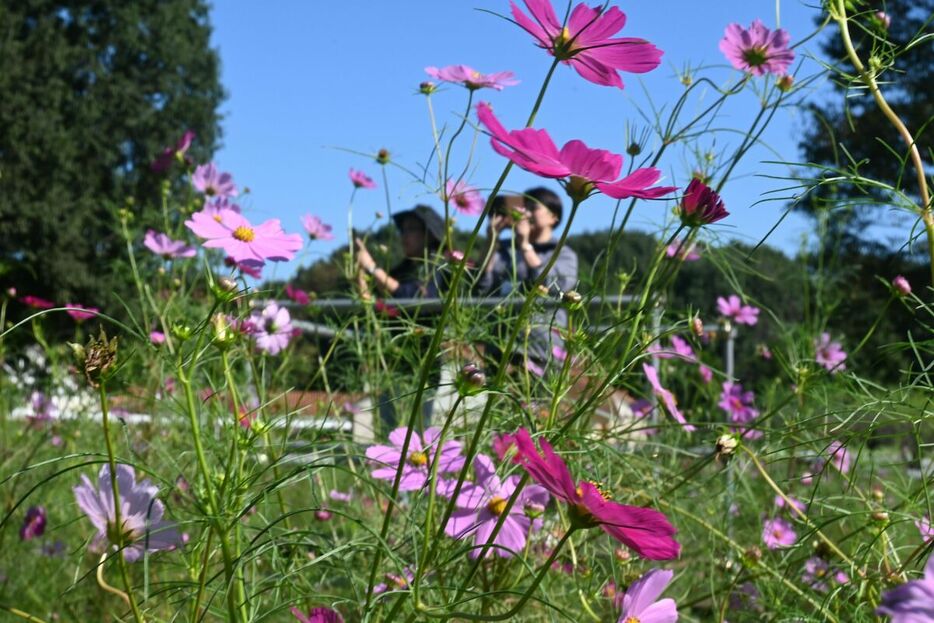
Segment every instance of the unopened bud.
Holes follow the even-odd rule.
[[[532,502],[524,506],[524,514],[531,519],[535,519],[540,517],[543,515],[545,508],[543,505]]]
[[[384,165],[388,164],[390,160],[390,152],[384,148],[383,148],[378,151],[376,159],[377,163]]]
[[[431,95],[437,88],[433,82],[429,81],[425,81],[419,84],[419,93],[426,95]]]
[[[327,521],[331,519],[332,515],[330,511],[323,509],[315,511],[314,516],[318,521]]]
[[[614,551],[614,555],[617,560],[622,563],[625,563],[631,560],[631,554],[628,549],[620,548],[616,548]]]
[[[870,516],[874,521],[881,522],[886,522],[889,520],[889,516],[888,512],[884,511],[874,511]]]
[[[189,325],[177,323],[173,325],[171,330],[174,337],[181,341],[185,341],[191,338],[193,331]]]
[[[7,296],[10,298],[15,298],[17,293],[17,291],[15,287],[9,287],[6,291]]]
[[[911,285],[905,277],[901,275],[898,275],[892,279],[892,287],[899,296],[907,296],[912,292]]]
[[[100,386],[101,382],[110,376],[114,370],[117,359],[117,347],[118,337],[109,340],[102,326],[99,336],[90,338],[86,347],[78,344],[68,344],[72,349],[78,368],[85,376],[90,385],[95,388]]]
[[[747,564],[753,565],[757,563],[761,560],[762,556],[762,550],[757,546],[752,546],[744,551],[743,557]]]
[[[549,288],[543,284],[539,284],[536,289],[536,293],[540,296],[544,297],[548,296],[549,292]]]
[[[704,335],[704,326],[703,322],[699,316],[694,316],[691,320],[690,324],[692,333],[699,338]]]
[[[463,395],[471,395],[476,393],[484,388],[486,381],[486,377],[484,373],[476,363],[467,363],[460,370],[457,381],[458,390]]]
[[[793,87],[794,78],[789,75],[785,75],[780,77],[777,83],[778,88],[783,92],[789,92]]]
[[[634,157],[639,155],[642,151],[642,147],[636,142],[632,142],[626,149],[627,154]]]
[[[129,223],[133,221],[134,217],[133,212],[126,208],[120,208],[118,211],[118,217],[122,223]]]
[[[732,455],[739,444],[738,440],[734,434],[723,434],[718,439],[716,445],[716,453],[721,456],[727,456]]]
[[[878,502],[884,501],[885,495],[884,489],[879,485],[877,484],[872,487],[872,495],[874,499]]]
[[[578,309],[581,307],[583,299],[580,293],[574,290],[570,290],[562,293],[561,299],[563,304],[570,309]]]
[[[212,316],[211,324],[213,328],[215,345],[222,349],[227,347],[235,341],[236,337],[236,333],[231,326],[228,318],[225,314],[217,313]]]

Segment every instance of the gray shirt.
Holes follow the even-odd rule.
[[[517,250],[514,263],[512,241],[504,239],[493,254],[491,271],[485,271],[478,283],[481,292],[493,296],[507,297],[515,293],[524,297],[525,290],[533,285],[549,262],[556,248],[556,242],[532,244],[543,264],[534,269],[527,264],[521,252]],[[553,346],[563,347],[563,340],[551,328],[567,328],[567,311],[560,307],[555,307],[533,315],[531,319],[531,330],[528,337],[528,357],[540,366],[551,359]],[[553,296],[558,296],[563,292],[574,289],[578,281],[578,259],[576,253],[565,245],[561,249],[555,262],[544,282]],[[523,343],[516,348],[517,353],[526,352],[524,346],[524,335],[519,335]]]

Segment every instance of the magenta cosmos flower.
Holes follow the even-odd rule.
[[[742,436],[753,439],[762,437],[761,431],[750,429],[747,425],[759,416],[759,412],[753,405],[755,398],[753,391],[744,391],[741,384],[726,381],[722,385],[722,392],[718,406],[726,412],[731,422],[738,425],[737,429],[746,433]]]
[[[677,405],[677,401],[672,392],[662,386],[659,379],[658,372],[655,367],[644,363],[643,370],[652,388],[654,393],[662,402],[666,410],[686,431],[691,432],[695,431],[696,427],[688,423]]]
[[[190,130],[186,130],[182,136],[173,147],[166,147],[163,151],[151,164],[151,170],[157,173],[161,173],[169,169],[173,163],[187,152],[192,142],[196,135],[194,131]]]
[[[726,298],[722,297],[717,297],[717,304],[720,314],[731,319],[737,324],[755,325],[758,321],[759,309],[753,306],[743,305],[739,296],[734,294]]]
[[[215,164],[212,162],[205,165],[201,165],[196,168],[191,180],[193,186],[199,191],[210,197],[234,197],[237,193],[237,188],[230,173],[224,172],[219,172]]]
[[[679,555],[680,546],[673,536],[676,531],[664,514],[654,509],[625,505],[609,500],[607,494],[590,481],[581,481],[575,486],[567,465],[554,451],[551,445],[544,439],[539,440],[540,454],[526,429],[520,427],[515,436],[517,451],[514,461],[524,468],[531,477],[551,493],[568,504],[573,526],[585,528],[599,527],[643,557],[655,560],[673,559]]]
[[[196,253],[196,249],[180,241],[173,240],[166,234],[149,229],[144,236],[144,246],[151,251],[166,260],[184,257],[193,257]]]
[[[549,0],[525,0],[525,4],[531,16],[525,14],[511,1],[512,14],[517,24],[533,36],[538,46],[546,50],[552,55],[574,68],[581,77],[595,84],[623,88],[623,82],[618,72],[622,71],[640,74],[650,71],[658,66],[663,52],[650,43],[640,38],[612,38],[626,24],[626,16],[618,7],[589,7],[582,3],[575,6],[566,24],[560,22]]]
[[[293,607],[290,611],[297,620],[301,623],[343,623],[343,618],[337,611],[326,607],[319,607],[313,608],[306,614],[297,607]]]
[[[261,266],[267,261],[290,261],[302,245],[301,236],[284,232],[278,219],[270,219],[257,226],[252,225],[244,216],[230,209],[223,209],[213,216],[203,210],[194,214],[184,223],[194,233],[207,241],[202,244],[207,248],[220,248],[237,263],[247,263]]]
[[[77,303],[68,303],[64,306],[67,308],[66,313],[79,323],[97,316],[100,310],[95,307],[86,307]]]
[[[714,190],[694,177],[687,187],[678,208],[680,217],[683,223],[690,227],[697,227],[714,223],[730,215],[725,209],[722,199]]]
[[[429,75],[439,80],[463,85],[470,90],[475,90],[483,88],[491,88],[499,91],[508,86],[517,85],[518,81],[514,79],[514,74],[510,71],[505,71],[488,74],[483,74],[466,65],[452,65],[440,69],[432,66],[426,67],[425,72]]]
[[[351,168],[349,171],[349,177],[352,183],[355,188],[374,189],[377,187],[376,183],[368,176],[363,172]]]
[[[302,223],[308,235],[311,240],[330,240],[334,238],[332,231],[332,226],[324,223],[316,216],[306,214],[302,218]]]
[[[42,536],[45,531],[47,520],[47,516],[46,509],[41,506],[33,506],[28,509],[20,530],[20,539],[26,541]]]
[[[783,77],[787,72],[788,67],[794,59],[796,53],[788,48],[789,36],[787,32],[780,28],[772,32],[759,20],[755,19],[747,30],[735,22],[727,26],[724,37],[718,47],[735,68],[759,76],[769,73]]]
[[[436,453],[436,447],[440,432],[438,428],[432,426],[424,431],[424,441],[414,430],[411,437],[407,456],[403,457],[401,453],[407,429],[401,426],[391,432],[388,439],[391,445],[375,445],[366,449],[366,457],[378,466],[370,473],[373,478],[394,481],[400,462],[403,462],[402,475],[399,491],[412,491],[422,489],[428,480],[431,462]],[[438,456],[438,473],[458,472],[464,465],[464,459],[461,455],[461,443],[456,441],[445,441]]]
[[[790,547],[795,543],[797,536],[791,524],[779,516],[774,518],[763,521],[762,539],[768,549],[778,549]]]
[[[655,168],[639,168],[624,178],[617,180],[622,170],[623,157],[605,150],[588,148],[581,140],[568,141],[559,151],[547,131],[530,128],[508,131],[494,115],[489,103],[481,102],[477,107],[478,118],[491,135],[491,145],[494,150],[525,170],[542,177],[559,179],[571,197],[581,201],[593,192],[594,188],[615,199],[631,197],[657,198],[674,191],[675,187],[650,187],[660,179],[661,171]]]
[[[666,589],[674,574],[671,570],[653,569],[644,574],[627,589],[622,601],[622,610],[617,623],[675,623],[678,619],[677,607],[675,601],[670,598],[659,600],[659,596]]]
[[[290,284],[287,284],[284,291],[287,298],[299,305],[306,305],[310,304],[310,297],[308,293],[300,288],[294,287]]]
[[[457,211],[468,216],[476,216],[482,213],[486,202],[482,195],[475,189],[462,180],[458,181],[449,179],[442,194],[442,200],[452,203]]]
[[[474,461],[476,483],[465,483],[456,501],[456,508],[445,527],[445,533],[456,539],[473,535],[475,547],[470,553],[471,558],[478,557],[483,545],[489,542],[492,531],[502,514],[520,479],[516,474],[503,480],[498,477],[492,460],[486,455],[478,454]],[[500,530],[493,539],[491,549],[501,557],[510,557],[524,549],[530,531],[549,500],[549,494],[542,486],[530,485],[523,489],[504,520]]]
[[[917,580],[910,581],[889,591],[883,595],[881,606],[876,610],[877,614],[890,616],[893,623],[923,623],[934,621],[934,554],[926,562],[924,577]]]
[[[847,358],[847,354],[843,349],[840,343],[831,340],[830,334],[825,332],[821,334],[820,338],[815,341],[815,360],[833,374],[847,369],[844,362]]]
[[[293,335],[293,328],[288,310],[284,307],[280,307],[274,302],[270,301],[260,313],[254,314],[249,318],[250,333],[254,339],[258,350],[274,356],[287,347]]]
[[[18,300],[25,305],[37,309],[50,309],[55,307],[55,303],[37,296],[29,295],[25,295]]]
[[[163,520],[164,504],[156,498],[159,489],[148,480],[136,482],[134,469],[130,466],[120,464],[116,465],[122,527],[116,525],[116,516],[109,464],[104,464],[100,469],[97,487],[83,474],[82,483],[73,489],[78,505],[98,530],[94,540],[96,544],[114,543],[115,535],[122,531],[124,544],[123,556],[129,563],[139,559],[145,551],[150,552],[173,549],[181,544],[181,539],[173,524]]]

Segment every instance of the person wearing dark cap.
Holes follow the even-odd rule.
[[[445,228],[443,218],[430,207],[425,205],[417,205],[412,209],[394,214],[393,219],[400,233],[400,241],[404,258],[401,262],[388,271],[378,266],[362,240],[356,238],[356,261],[360,270],[370,275],[379,288],[394,298],[435,298],[440,296],[442,286],[440,276],[431,266],[431,261],[444,240]],[[366,294],[365,281],[360,279],[364,295]]]
[[[487,259],[478,286],[482,292],[494,296],[508,296],[516,290],[522,291],[534,284],[554,253],[559,253],[543,284],[554,295],[576,288],[578,279],[578,259],[575,252],[565,244],[559,251],[554,236],[554,229],[561,221],[563,213],[561,199],[555,192],[543,187],[536,187],[525,191],[522,196],[499,196],[495,198],[489,225],[489,246],[486,255]],[[563,340],[552,329],[567,327],[567,312],[559,307],[533,316],[531,329],[527,341],[517,349],[521,363],[532,369],[543,368],[552,357],[553,347],[563,347]],[[500,241],[499,236],[507,227],[513,230],[513,239]]]

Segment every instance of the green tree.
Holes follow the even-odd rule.
[[[130,206],[139,225],[155,222],[164,175],[151,170],[150,164],[165,146],[173,144],[187,128],[198,134],[191,153],[197,161],[209,158],[220,136],[218,107],[225,94],[219,82],[218,55],[211,47],[207,4],[202,0],[21,0],[0,4],[0,194],[0,283],[60,302],[79,301],[116,311],[112,294],[124,292],[129,280],[118,259],[126,255],[116,216],[117,208]]]

